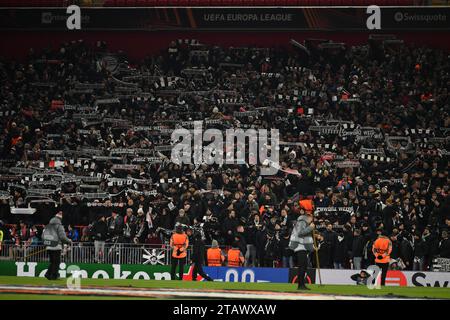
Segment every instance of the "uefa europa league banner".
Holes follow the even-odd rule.
[[[164,265],[94,264],[72,264],[60,263],[60,278],[68,278],[75,267],[81,278],[102,279],[171,280],[170,266]],[[204,271],[217,282],[295,283],[297,279],[297,268],[249,268],[241,267],[237,268],[221,267],[204,267]],[[450,287],[450,272],[395,271],[389,271],[387,275],[386,284],[390,286],[431,287]],[[0,261],[0,276],[35,277],[44,277],[49,263],[4,261]],[[322,284],[339,285],[357,285],[356,281],[351,278],[360,271],[356,270],[343,270],[321,269],[321,275]],[[310,268],[307,272],[307,282],[311,284],[319,282],[318,271]],[[192,280],[193,266],[185,266],[183,280],[188,281]],[[198,275],[197,280],[202,281],[202,277]]]
[[[313,30],[330,31],[368,31],[367,24],[371,17],[366,7],[257,7],[239,7],[147,8],[93,8],[80,7],[80,30],[92,31],[107,30],[144,30],[148,31],[171,30],[181,31],[208,30],[239,30],[268,31],[272,30],[307,31]],[[420,30],[449,30],[450,24],[450,7],[403,7],[399,8],[391,7],[381,7],[379,19],[379,29],[383,31]],[[0,30],[62,30],[67,31],[66,21],[69,16],[65,8],[1,8],[0,13]]]

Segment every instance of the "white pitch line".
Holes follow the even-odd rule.
[[[16,293],[25,293],[29,294],[34,292],[39,293],[43,291],[54,294],[79,295],[119,296],[152,297],[164,296],[171,297],[177,297],[216,298],[241,299],[259,299],[282,300],[386,300],[386,298],[378,297],[342,296],[334,295],[282,293],[278,292],[268,293],[256,293],[224,292],[190,291],[186,291],[175,289],[170,290],[164,289],[146,289],[148,290],[138,289],[134,290],[118,289],[88,288],[74,289],[51,287],[27,286],[14,286],[0,285],[0,290]]]

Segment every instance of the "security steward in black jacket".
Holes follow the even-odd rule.
[[[205,257],[205,246],[200,233],[196,232],[193,237],[193,245],[192,262],[194,267],[193,270],[192,281],[196,281],[197,279],[197,273],[208,281],[213,281],[213,279],[211,278],[204,272],[202,267],[204,263]]]

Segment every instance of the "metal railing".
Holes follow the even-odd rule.
[[[93,243],[82,243],[78,242],[64,248],[61,252],[61,262],[70,263],[95,263],[118,264],[138,264],[161,265],[167,265],[171,264],[172,249],[166,244],[159,245],[121,243],[105,243],[104,247]],[[49,262],[48,254],[44,245],[8,244],[3,243],[0,253],[0,260],[28,262]],[[189,261],[191,254],[191,247],[189,247],[187,253],[187,258]]]

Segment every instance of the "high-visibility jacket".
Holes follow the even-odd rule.
[[[378,263],[389,263],[390,259],[390,255],[392,250],[392,244],[389,238],[383,236],[378,238],[377,238],[374,243],[372,249],[372,251],[375,257],[375,262]]]
[[[225,259],[220,248],[209,248],[207,251],[207,265],[210,266],[221,266],[223,262]]]
[[[187,250],[189,243],[188,236],[184,233],[174,233],[171,238],[170,241],[170,245],[172,249],[172,257],[175,258],[182,259],[180,258],[185,258],[187,255]]]
[[[233,248],[229,249],[227,254],[228,266],[237,267],[243,265],[244,261],[244,258],[240,250],[238,249]]]
[[[314,209],[314,205],[312,200],[310,199],[304,199],[299,201],[300,208],[302,208],[307,212],[312,213]]]

